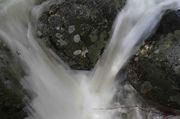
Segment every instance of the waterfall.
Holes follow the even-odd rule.
[[[34,34],[34,26],[38,17],[44,8],[46,6],[54,3],[63,1],[52,0],[42,2],[39,6],[36,0],[0,0],[0,38],[6,42],[14,54],[21,59],[26,69],[27,75],[22,82],[24,88],[33,92],[33,100],[27,107],[30,116],[26,119],[114,119],[118,118],[123,119],[123,117],[116,117],[116,114],[122,112],[128,112],[127,109],[116,109],[108,110],[109,108],[113,108],[113,98],[116,94],[117,90],[122,85],[116,85],[117,83],[115,79],[119,71],[136,50],[139,44],[151,34],[163,15],[165,11],[169,9],[176,10],[180,8],[180,0],[127,0],[126,4],[122,10],[119,13],[112,28],[113,32],[109,43],[105,50],[105,51],[93,70],[88,72],[81,71],[75,72],[65,68],[66,67],[52,56],[51,58],[47,49]],[[158,118],[152,115],[149,117],[145,116],[138,108],[128,113],[127,119],[143,119],[147,118],[152,119]],[[136,105],[136,97],[133,92],[128,101],[129,104]],[[116,102],[118,106],[126,105],[121,102]]]

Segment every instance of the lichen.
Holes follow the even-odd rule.
[[[88,70],[93,68],[104,49],[109,38],[109,33],[111,29],[113,22],[120,8],[117,8],[115,0],[109,1],[104,2],[104,0],[100,0],[96,1],[92,0],[78,1],[71,0],[62,1],[60,4],[55,4],[50,7],[47,11],[43,12],[39,19],[38,25],[37,27],[37,31],[41,31],[42,35],[38,35],[42,40],[46,39],[45,43],[48,44],[47,46],[53,49],[60,57],[60,58],[72,68],[77,69],[84,69]],[[81,50],[81,54],[79,51],[77,54],[77,50]],[[122,3],[120,0],[118,4]]]

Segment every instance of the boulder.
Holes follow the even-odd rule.
[[[73,69],[84,70],[89,70],[93,68],[102,53],[104,48],[109,38],[113,22],[119,10],[122,6],[124,4],[124,0],[66,0],[59,4],[55,4],[50,7],[47,11],[43,12],[39,19],[37,27],[37,34],[47,45],[49,47],[54,50],[59,57],[67,64]]]
[[[163,18],[158,28],[156,33],[146,41],[144,45],[139,49],[137,53],[132,59],[128,65],[128,79],[129,81],[136,90],[140,93],[143,98],[152,104],[158,105],[158,108],[161,108],[161,110],[172,112],[178,112],[179,109],[180,111],[180,29],[180,18],[176,12],[169,11]]]

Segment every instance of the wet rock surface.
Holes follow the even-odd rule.
[[[37,28],[37,35],[45,42],[47,46],[54,50],[59,57],[73,69],[88,70],[94,67],[96,62],[102,53],[110,35],[111,28],[115,17],[119,9],[124,5],[124,1],[120,0],[107,1],[101,0],[96,1],[92,0],[67,0],[59,4],[52,5],[47,11],[45,11],[39,19],[39,22]],[[153,36],[146,40],[146,44],[141,47],[136,55],[132,59],[128,65],[128,80],[135,89],[140,93],[143,98],[151,104],[156,105],[163,110],[168,110],[172,109],[179,110],[180,108],[180,63],[180,18],[179,11],[177,12],[168,11],[164,16],[160,23],[159,27]]]
[[[102,53],[105,46],[110,35],[112,25],[118,11],[122,6],[124,4],[124,0],[67,0],[59,4],[56,4],[51,6],[48,11],[44,12],[40,18],[39,17],[39,22],[37,28],[37,34],[40,38],[46,42],[47,46],[53,49],[60,58],[72,68],[75,69],[88,70],[94,67],[96,62]]]
[[[22,86],[21,86],[19,82],[23,75],[23,71],[21,66],[19,65],[19,61],[13,56],[9,49],[4,42],[0,41],[0,119],[23,119],[26,115],[26,114],[23,110],[23,109],[25,106],[25,104],[23,102],[24,95]]]
[[[122,0],[116,0],[110,1],[106,0],[66,0],[60,4],[52,5],[49,10],[43,13],[39,20],[37,28],[37,34],[42,40],[46,42],[47,46],[53,49],[62,60],[68,64],[74,69],[84,69],[88,70],[92,68],[102,53],[110,35],[112,24],[117,13],[124,3]],[[156,33],[151,38],[146,41],[145,45],[141,47],[136,55],[132,59],[128,65],[128,80],[131,84],[142,96],[145,99],[151,103],[160,106],[177,110],[180,110],[180,17],[179,12],[169,12],[164,16]],[[25,106],[23,102],[24,95],[23,94],[23,90],[19,82],[23,75],[24,75],[18,61],[12,54],[5,44],[0,40],[0,119],[22,119],[27,115],[23,110]]]
[[[163,110],[170,111],[171,109],[176,110],[180,110],[180,54],[180,18],[177,13],[173,12],[168,12],[163,18],[157,31],[151,38],[146,41],[145,45],[140,48],[138,52],[132,59],[128,65],[128,77],[129,81],[137,91],[141,94],[143,98],[147,100],[151,103],[157,105]]]

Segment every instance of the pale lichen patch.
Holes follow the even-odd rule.
[[[75,27],[76,26],[72,25],[68,27],[68,31],[71,35],[75,30]]]
[[[78,34],[74,36],[73,40],[75,43],[79,43],[81,39],[79,34]]]
[[[82,52],[82,50],[77,50],[73,52],[73,55],[80,55]]]
[[[61,46],[67,45],[67,42],[61,39],[57,40],[57,43],[60,43]]]

